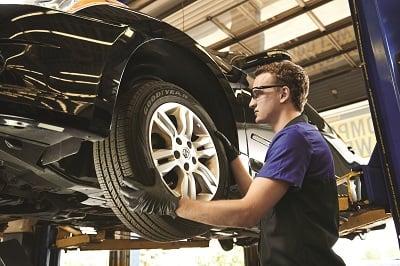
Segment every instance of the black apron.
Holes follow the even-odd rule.
[[[261,265],[281,266],[302,265],[306,266],[321,265],[328,266],[345,265],[342,259],[332,251],[332,247],[338,238],[338,205],[336,181],[334,178],[327,178],[323,177],[310,179],[305,176],[301,189],[295,190],[289,189],[283,197],[265,217],[261,221],[261,228],[259,246],[259,256]],[[307,116],[302,115],[289,122],[285,127],[301,122],[308,122]]]

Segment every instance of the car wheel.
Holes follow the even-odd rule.
[[[194,199],[207,201],[226,197],[229,171],[225,153],[222,145],[215,137],[213,133],[216,129],[210,117],[202,107],[191,95],[181,88],[173,84],[162,81],[147,81],[135,86],[118,97],[117,105],[113,115],[113,121],[110,136],[103,141],[95,143],[94,148],[95,167],[98,179],[111,208],[120,219],[129,229],[145,238],[155,241],[170,241],[187,238],[204,233],[210,228],[206,225],[179,218],[174,219],[167,216],[148,215],[132,212],[121,198],[120,190],[123,177],[129,177],[146,186],[160,184],[160,193],[169,193],[177,197],[184,196]],[[163,182],[156,182],[154,174],[152,176],[150,169],[157,169]]]

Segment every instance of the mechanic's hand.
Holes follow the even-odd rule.
[[[217,130],[215,132],[216,137],[221,141],[224,147],[228,161],[231,162],[237,158],[240,154],[240,153],[236,147],[232,145],[230,141],[228,139],[224,134]]]
[[[139,213],[142,213],[158,215],[167,215],[176,218],[176,212],[175,212],[178,207],[180,198],[175,197],[168,192],[162,190],[162,186],[166,186],[161,182],[161,177],[158,171],[153,171],[156,175],[155,177],[156,181],[153,186],[145,186],[136,181],[129,177],[124,177],[123,180],[125,187],[122,187],[120,192],[123,196],[124,201],[128,204],[128,208],[132,211]]]

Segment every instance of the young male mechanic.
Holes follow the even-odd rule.
[[[337,191],[332,154],[327,144],[317,129],[307,122],[307,117],[301,114],[307,99],[309,88],[309,78],[301,67],[287,60],[267,64],[258,68],[251,93],[252,97],[249,106],[254,110],[256,123],[266,123],[272,126],[275,135],[265,157],[265,163],[254,179],[250,176],[238,157],[238,152],[220,132],[216,132],[217,137],[223,142],[233,175],[240,189],[245,196],[237,200],[198,201],[185,198],[167,200],[157,208],[148,210],[141,199],[151,196],[135,187],[128,179],[123,181],[129,188],[123,189],[122,193],[135,211],[177,216],[187,219],[216,226],[231,227],[251,227],[260,223],[261,227],[259,246],[260,265],[325,265],[344,265],[342,259],[333,252],[332,247],[338,238],[338,210]]]

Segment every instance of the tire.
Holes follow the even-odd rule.
[[[130,177],[146,186],[151,186],[155,184],[154,175],[149,174],[151,168],[156,168],[163,178],[161,184],[160,193],[170,193],[176,196],[180,193],[201,200],[210,200],[226,198],[227,192],[229,170],[223,146],[215,137],[213,133],[216,128],[207,113],[195,99],[184,90],[173,84],[162,81],[146,81],[127,90],[123,95],[119,95],[113,119],[110,135],[103,141],[94,144],[94,156],[96,173],[101,187],[110,206],[119,219],[132,231],[149,240],[162,242],[179,240],[202,234],[210,230],[209,226],[179,218],[173,219],[167,216],[160,216],[134,213],[130,211],[119,193],[123,177]],[[179,145],[178,138],[172,138],[170,134],[171,128],[166,129],[161,125],[174,125],[177,132],[185,127],[181,125],[192,125],[196,123],[197,128],[193,127],[191,139],[185,137],[190,135],[190,130],[177,136],[184,142]],[[174,157],[169,156],[166,160],[156,152],[162,149],[173,153]],[[177,164],[173,169],[169,170],[168,164]],[[207,133],[209,137],[208,141],[203,141]],[[209,184],[202,179],[210,178]],[[179,157],[175,153],[174,149],[178,149]],[[178,112],[171,114],[175,107]],[[164,119],[161,124],[159,117]],[[177,114],[184,114],[183,118]],[[204,142],[208,143],[201,146]]]

